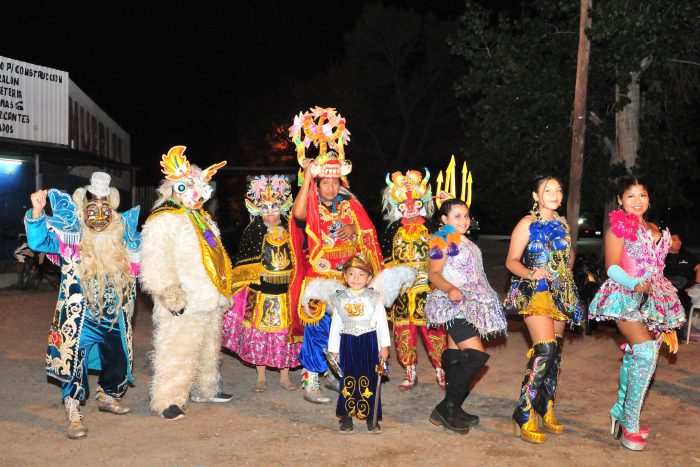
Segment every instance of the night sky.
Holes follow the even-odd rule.
[[[132,136],[132,164],[141,167],[139,184],[154,184],[160,179],[157,161],[162,153],[175,144],[186,144],[191,159],[202,165],[225,158],[235,165],[240,150],[237,146],[242,118],[256,119],[263,124],[265,117],[288,109],[294,87],[323,72],[328,64],[342,59],[342,34],[350,31],[361,14],[363,2],[259,1],[254,2],[168,3],[158,7],[149,2],[134,4],[119,2],[91,2],[79,7],[66,7],[63,2],[37,2],[25,1],[3,6],[3,20],[0,29],[0,55],[69,72],[71,78]],[[384,1],[386,5],[409,7],[422,14],[429,12],[442,19],[456,18],[463,9],[463,1],[436,2]],[[294,113],[315,106],[317,102],[306,102],[289,114],[290,125]]]

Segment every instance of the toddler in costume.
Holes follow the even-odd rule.
[[[411,284],[415,279],[415,272],[409,267],[390,268],[379,274],[368,288],[372,275],[372,266],[362,255],[358,254],[349,259],[343,266],[343,275],[348,288],[333,280],[317,280],[310,284],[303,297],[303,302],[306,307],[310,299],[325,301],[327,310],[332,310],[332,314],[328,344],[328,350],[334,359],[340,358],[339,365],[342,372],[341,388],[335,412],[339,419],[341,433],[351,433],[353,429],[353,417],[366,421],[369,432],[380,433],[379,422],[382,418],[378,370],[380,376],[385,362],[388,357],[391,340],[385,308],[393,302],[402,286]]]

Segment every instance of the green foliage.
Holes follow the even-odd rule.
[[[560,177],[566,188],[570,163],[571,139],[571,115],[575,82],[580,2],[522,0],[514,9],[500,10],[482,6],[488,2],[468,1],[457,31],[448,41],[453,53],[463,59],[464,75],[454,84],[467,143],[462,149],[475,174],[475,204],[490,204],[491,222],[508,227],[530,206],[530,178],[536,173],[551,173]],[[698,62],[698,6],[692,0],[608,0],[595,2],[592,16],[588,109],[581,210],[602,214],[604,202],[610,197],[609,182],[622,169],[610,165],[611,154],[615,149],[615,112],[626,104],[625,100],[615,103],[615,85],[628,86],[631,72],[639,71],[644,58],[651,62],[642,74],[641,146],[635,172],[652,177],[664,204],[686,202],[681,181],[695,179],[698,141],[696,126],[698,119],[698,82],[700,67],[668,60],[686,60]]]

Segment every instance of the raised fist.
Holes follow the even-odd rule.
[[[30,195],[30,199],[32,204],[32,218],[37,218],[41,216],[46,205],[48,190],[40,190],[35,192]]]

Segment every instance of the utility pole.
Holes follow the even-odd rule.
[[[588,15],[588,11],[592,6],[592,0],[581,0],[578,54],[573,115],[573,132],[571,152],[569,185],[567,207],[567,217],[570,227],[572,250],[576,247],[579,232],[578,223],[580,212],[582,177],[585,136],[587,87],[590,49],[590,42],[584,30],[591,27],[591,21]]]

